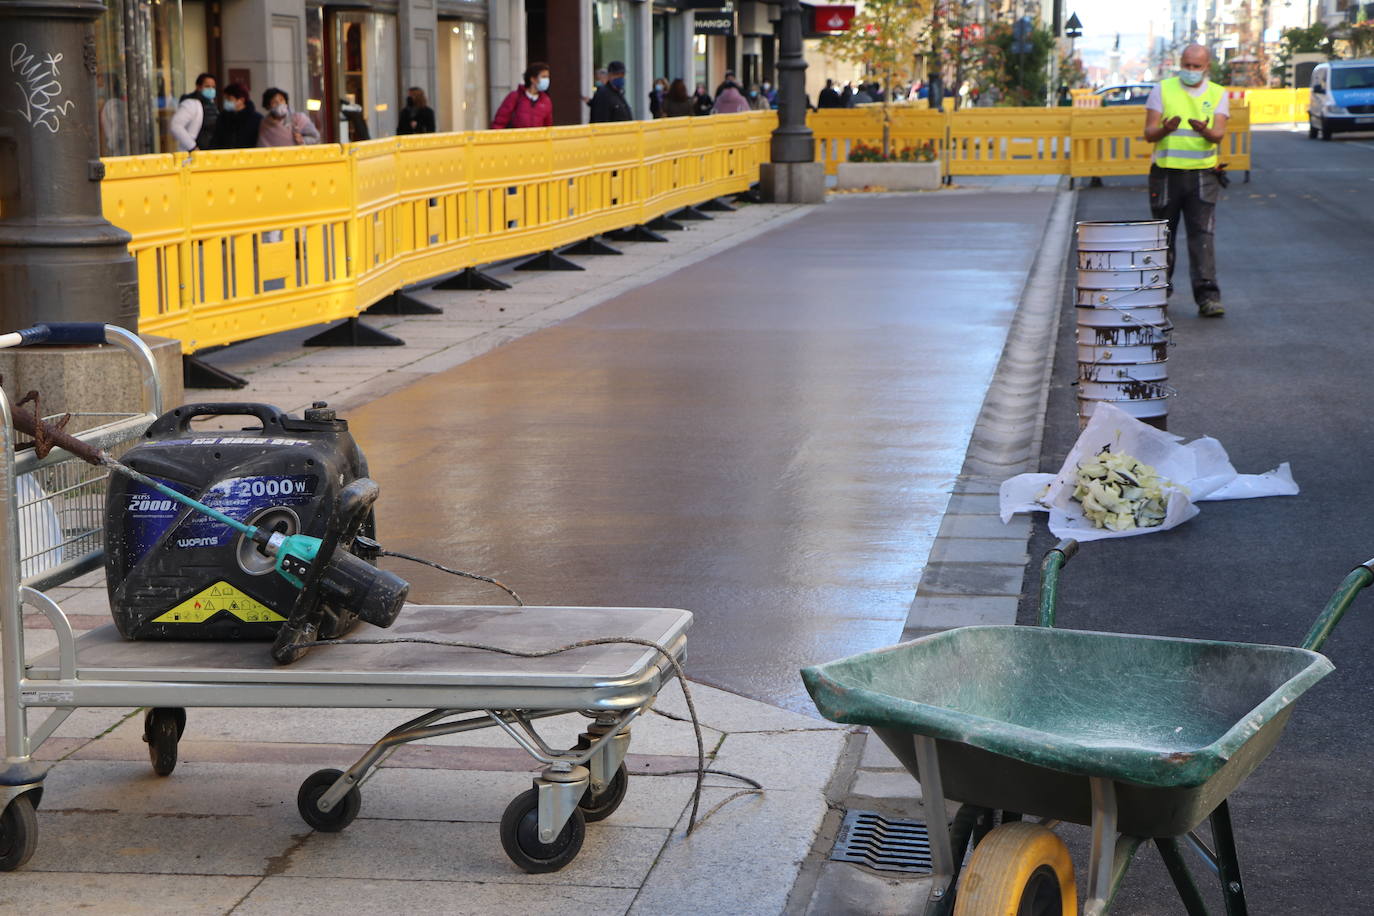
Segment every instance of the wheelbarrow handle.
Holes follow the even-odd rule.
[[[1300,648],[1319,651],[1352,603],[1359,591],[1374,582],[1374,558],[1360,565],[1350,572],[1329,600],[1302,643]]]
[[[1075,539],[1063,539],[1046,553],[1041,568],[1040,608],[1038,626],[1051,628],[1055,625],[1058,579],[1060,570],[1064,564],[1078,552],[1079,544]]]

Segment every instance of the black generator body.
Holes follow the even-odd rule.
[[[273,641],[301,592],[274,570],[274,559],[244,535],[215,520],[183,506],[143,484],[120,475],[110,475],[106,509],[106,575],[113,621],[125,639]],[[233,518],[269,531],[323,537],[331,515],[338,510],[341,491],[356,479],[368,476],[366,461],[344,422],[321,403],[297,419],[270,405],[250,403],[199,403],[176,408],[154,421],[140,442],[121,457],[121,462]],[[237,431],[193,431],[191,420],[209,415],[253,417],[262,425]],[[320,638],[340,637],[357,621],[356,615],[325,603],[319,630]],[[370,512],[358,533],[370,538],[375,532]]]

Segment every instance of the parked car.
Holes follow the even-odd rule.
[[[1094,94],[1100,98],[1102,106],[1131,105],[1144,105],[1155,85],[1154,83],[1133,83],[1106,87],[1096,90]]]
[[[1323,140],[1329,140],[1336,131],[1374,130],[1374,58],[1335,60],[1319,64],[1313,69],[1311,79],[1311,93],[1308,110],[1309,138],[1316,138],[1319,133]]]

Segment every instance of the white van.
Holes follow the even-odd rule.
[[[1374,57],[1349,60],[1335,60],[1319,64],[1313,69],[1311,77],[1311,95],[1308,110],[1309,138],[1316,138],[1320,134],[1323,140],[1330,140],[1333,133],[1344,131],[1374,131]]]

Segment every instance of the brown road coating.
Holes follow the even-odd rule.
[[[682,607],[698,615],[688,645],[688,672],[706,683],[801,711],[814,712],[796,672],[802,666],[897,641],[1053,198],[1053,193],[928,195],[834,200],[803,219],[351,412],[350,421],[382,489],[378,525],[384,545],[497,578],[514,587],[528,603]],[[505,597],[496,589],[395,560],[387,563],[412,581],[412,601],[499,604]]]

